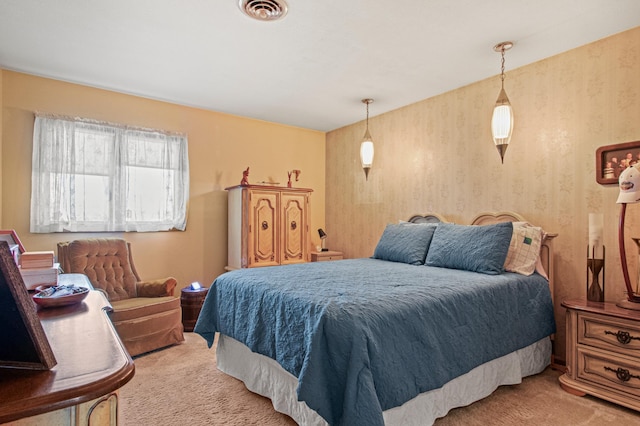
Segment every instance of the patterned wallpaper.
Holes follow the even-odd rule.
[[[607,249],[605,285],[606,299],[614,301],[623,297],[623,284],[617,244],[617,225],[619,210],[616,185],[601,186],[595,180],[595,151],[599,146],[640,140],[640,27],[518,69],[506,69],[505,89],[514,108],[515,130],[503,164],[491,138],[490,123],[492,108],[500,88],[498,76],[371,118],[368,125],[377,150],[368,182],[359,164],[359,144],[365,130],[364,121],[331,132],[327,135],[326,182],[326,214],[327,248],[344,251],[348,258],[371,256],[386,223],[409,218],[412,214],[434,211],[457,223],[468,224],[479,212],[513,210],[548,231],[560,234],[555,240],[555,299],[557,324],[556,355],[564,360],[564,311],[560,304],[563,299],[585,295],[589,213],[602,213],[604,217],[604,243]],[[634,277],[639,258],[631,236],[640,236],[640,205],[631,205],[627,213],[627,243],[631,273]],[[374,103],[370,114],[376,114]]]

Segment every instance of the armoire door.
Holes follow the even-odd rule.
[[[250,197],[250,216],[249,221],[250,225],[249,234],[249,267],[270,266],[280,264],[279,254],[278,207],[278,194],[258,191],[252,191]]]
[[[308,234],[308,210],[307,203],[308,197],[306,194],[294,193],[283,193],[281,199],[282,225],[282,255],[281,264],[307,262],[308,243],[306,237]]]

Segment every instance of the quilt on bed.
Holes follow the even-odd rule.
[[[309,263],[267,268],[245,269],[226,273],[217,278],[209,291],[195,328],[211,346],[217,331],[243,343],[253,351],[274,359],[299,380],[298,398],[316,411],[331,425],[383,425],[382,411],[398,406],[422,392],[438,388],[454,378],[483,363],[529,345],[556,331],[548,282],[537,274],[527,276],[511,273],[488,275],[465,271],[391,262],[367,258],[329,262]]]

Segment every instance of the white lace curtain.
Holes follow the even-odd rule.
[[[35,119],[33,142],[31,212],[30,231],[36,233],[65,232],[99,232],[130,231],[147,232],[185,229],[189,194],[189,172],[187,136],[148,129],[141,129],[77,118],[39,115]]]

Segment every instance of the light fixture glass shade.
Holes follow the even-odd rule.
[[[373,102],[373,99],[367,98],[361,100],[366,106],[366,130],[361,143],[360,149],[360,153],[361,165],[365,174],[365,179],[368,180],[368,175],[370,170],[372,166],[374,155],[374,146],[371,135],[369,131],[369,104]]]
[[[360,154],[361,164],[366,176],[366,179],[368,179],[368,173],[372,165],[374,156],[374,145],[370,134],[369,133],[368,129],[367,129],[360,148]]]
[[[513,42],[509,41],[505,41],[494,45],[493,50],[501,54],[501,89],[493,110],[491,125],[493,140],[496,147],[501,157],[501,162],[504,163],[504,157],[507,148],[510,142],[514,124],[514,117],[512,107],[504,89],[505,71],[505,51],[513,48]]]
[[[514,119],[513,110],[503,87],[499,95],[493,110],[492,120],[491,125],[493,140],[500,155],[502,163],[504,160],[504,156],[512,135],[514,124]]]

